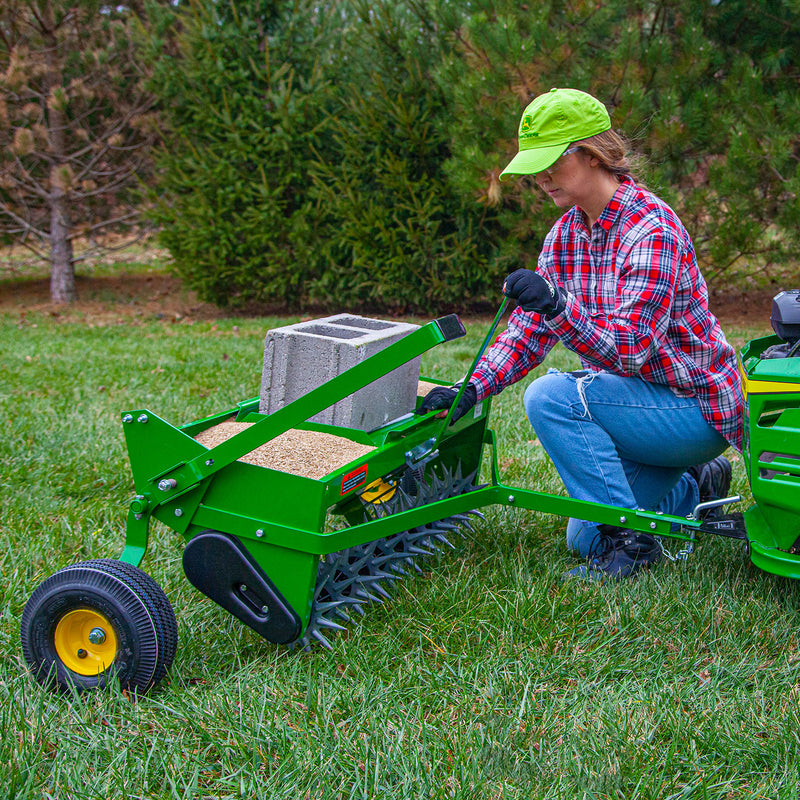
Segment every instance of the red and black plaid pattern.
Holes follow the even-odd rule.
[[[576,206],[566,213],[547,234],[536,270],[566,291],[566,309],[549,321],[539,314],[516,308],[510,317],[508,329],[481,359],[473,377],[480,399],[521,379],[542,361],[557,340],[579,355],[583,368],[626,376],[637,375],[648,381],[669,386],[677,395],[698,397],[704,418],[735,447],[741,450],[743,401],[735,353],[708,307],[707,285],[698,267],[692,241],[675,212],[655,195],[625,180],[590,231],[584,213]]]

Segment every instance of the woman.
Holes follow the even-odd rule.
[[[497,393],[535,368],[558,341],[581,357],[582,370],[564,373],[552,370],[529,385],[524,400],[527,416],[573,498],[629,508],[646,508],[679,515],[689,514],[699,501],[726,495],[730,484],[730,463],[720,455],[729,445],[741,450],[743,402],[735,354],[708,308],[708,291],[697,264],[692,241],[674,211],[633,179],[622,138],[612,130],[606,107],[590,95],[573,89],[556,89],[535,99],[525,110],[519,128],[519,152],[500,176],[530,175],[558,207],[567,211],[547,235],[535,271],[519,269],[507,277],[502,291],[517,303],[505,332],[479,362],[456,413],[459,417],[484,396]],[[567,527],[567,545],[591,560],[569,574],[589,578],[624,577],[659,559],[662,549],[651,535],[571,518]],[[421,411],[450,406],[455,390],[438,389],[426,396]]]

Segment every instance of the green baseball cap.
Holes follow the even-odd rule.
[[[537,96],[527,107],[522,116],[519,128],[518,141],[519,152],[500,175],[501,181],[513,175],[535,174],[551,167],[571,144],[602,132],[611,128],[611,120],[604,105],[588,93],[573,89],[553,88],[550,92]]]

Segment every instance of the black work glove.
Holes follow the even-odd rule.
[[[425,396],[421,405],[414,412],[418,414],[425,414],[431,411],[449,409],[458,392],[458,388],[436,387]],[[451,419],[451,425],[467,413],[477,402],[477,391],[474,385],[468,384],[464,391]]]
[[[535,311],[550,317],[562,312],[565,306],[565,302],[559,289],[539,274],[531,270],[525,269],[518,269],[507,277],[503,286],[503,293],[510,298],[517,301],[518,305],[525,311]]]

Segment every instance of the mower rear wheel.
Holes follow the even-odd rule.
[[[80,691],[106,687],[113,681],[118,681],[122,689],[145,693],[164,677],[174,658],[177,646],[177,626],[171,605],[160,587],[143,570],[112,558],[84,562],[62,569],[42,582],[30,597],[22,614],[21,635],[24,656],[39,683],[60,690],[74,689]]]

